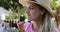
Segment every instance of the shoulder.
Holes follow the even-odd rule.
[[[27,21],[24,25],[24,29],[27,30],[27,29],[32,27],[32,23],[28,22]]]
[[[54,29],[53,31],[55,32],[59,32],[59,29],[55,28]]]
[[[27,27],[32,25],[32,23],[28,22],[27,22],[23,24],[25,25],[23,26]]]

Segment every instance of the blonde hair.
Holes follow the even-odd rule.
[[[41,25],[38,32],[53,32],[54,26],[54,24],[52,24],[51,19],[51,18],[48,13],[46,13],[43,23],[42,27]]]

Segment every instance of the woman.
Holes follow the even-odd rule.
[[[53,28],[53,25],[51,25],[51,19],[52,15],[51,10],[49,6],[50,6],[50,4],[49,0],[19,0],[20,4],[23,4],[26,8],[26,12],[28,20],[32,21],[28,23],[25,23],[24,26],[24,31],[26,32],[59,32],[57,30]],[[56,30],[57,31],[55,31],[55,30]]]

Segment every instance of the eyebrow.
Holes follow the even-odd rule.
[[[30,5],[32,6],[28,6],[31,7],[39,7],[36,5]]]

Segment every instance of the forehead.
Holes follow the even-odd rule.
[[[39,7],[34,3],[30,2],[25,6],[28,7]]]

